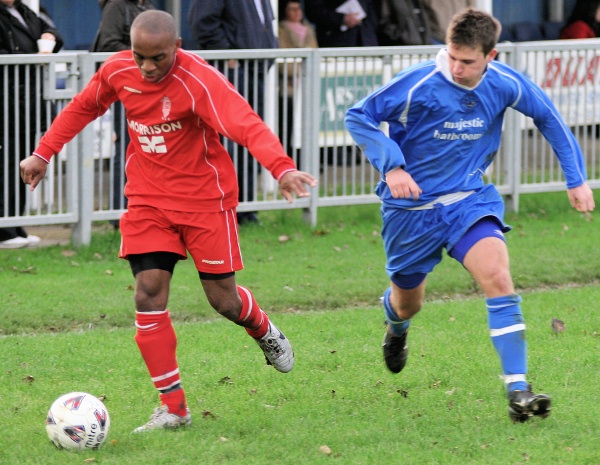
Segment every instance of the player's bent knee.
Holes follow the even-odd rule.
[[[395,288],[390,296],[390,302],[395,313],[402,319],[409,319],[420,311],[423,303],[424,291],[424,283],[428,273],[415,273],[410,275],[405,275],[395,274],[390,278]]]
[[[514,287],[512,278],[507,270],[498,270],[497,272],[488,274],[487,279],[481,279],[480,285],[486,295],[490,295],[499,296],[513,294],[514,292]]]
[[[162,270],[149,270],[147,271],[138,273],[136,277],[136,287],[134,300],[138,311],[161,311],[165,309],[167,305],[169,292],[169,286],[171,274]]]
[[[162,311],[166,309],[167,305],[168,295],[158,294],[152,295],[139,290],[136,290],[135,296],[134,300],[135,300],[136,311],[141,312]]]

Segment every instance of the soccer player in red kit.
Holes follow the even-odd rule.
[[[263,350],[268,363],[281,372],[289,372],[294,366],[294,355],[289,341],[261,309],[249,290],[236,284],[234,272],[243,269],[236,224],[237,180],[232,160],[220,141],[220,134],[248,148],[254,157],[278,180],[281,193],[288,201],[309,195],[306,186],[315,187],[316,181],[311,175],[297,170],[291,158],[286,155],[278,139],[222,74],[202,59],[181,49],[174,19],[166,12],[151,9],[138,15],[131,26],[132,50],[115,53],[105,62],[87,85],[58,116],[31,156],[21,163],[21,176],[33,191],[45,174],[48,161],[69,141],[89,123],[102,114],[118,99],[124,104],[131,141],[127,151],[125,195],[130,202],[120,221],[122,241],[119,257],[128,259],[136,282],[136,341],[160,398],[161,406],[156,409],[147,423],[137,428],[136,432],[184,426],[192,422],[182,387],[176,355],[177,339],[167,307],[170,281],[177,261],[185,259],[188,251],[195,263],[206,297],[214,309],[228,319],[245,328]]]

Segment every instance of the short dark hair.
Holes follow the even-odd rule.
[[[491,15],[485,12],[471,8],[469,8],[456,13],[453,17],[448,28],[445,41],[458,47],[467,47],[475,49],[481,47],[484,55],[488,55],[495,47],[498,41],[502,27],[499,21]]]
[[[167,12],[159,10],[146,10],[138,15],[134,20],[130,29],[138,28],[148,32],[159,33],[167,32],[174,42],[178,39],[176,28],[176,24],[174,18]]]

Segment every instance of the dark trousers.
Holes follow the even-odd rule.
[[[42,99],[42,74],[40,70],[41,65],[2,65],[0,69],[0,89],[7,88],[7,95],[2,95],[0,102],[0,217],[13,217],[24,213],[26,204],[26,185],[20,180],[20,161],[31,155],[37,144],[37,133],[46,130],[48,113],[47,108],[48,103]],[[27,237],[26,231],[21,227],[0,228],[0,242],[18,237]],[[39,125],[37,121],[38,113],[40,117]],[[53,108],[48,111],[53,115]]]
[[[35,127],[30,127],[25,120],[20,121],[18,135],[16,131],[16,125],[14,119],[8,118],[8,131],[0,139],[0,217],[21,215],[24,211],[26,203],[26,185],[20,180],[20,161],[29,156],[35,148],[36,140],[36,134]],[[18,237],[27,237],[27,232],[21,227],[0,228],[0,242]],[[0,118],[0,127],[4,128],[4,118]]]

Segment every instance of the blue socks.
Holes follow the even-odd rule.
[[[527,371],[527,347],[525,337],[525,325],[520,306],[521,298],[517,293],[511,295],[485,299],[488,312],[488,320],[492,342],[499,356],[502,368],[504,381],[508,391],[529,389],[526,379]],[[392,333],[397,336],[401,336],[408,328],[411,320],[403,320],[395,313],[390,303],[391,288],[387,288],[382,298],[386,320],[390,327]]]
[[[408,328],[411,320],[404,320],[399,317],[395,312],[392,307],[390,301],[391,287],[386,290],[382,298],[386,320],[390,327],[391,331],[394,335],[399,336],[403,335]]]
[[[516,294],[510,295],[486,299],[490,332],[493,344],[499,356],[502,367],[504,380],[508,391],[529,389],[526,381],[527,367],[527,347],[525,337],[525,324],[519,303],[523,300]]]

